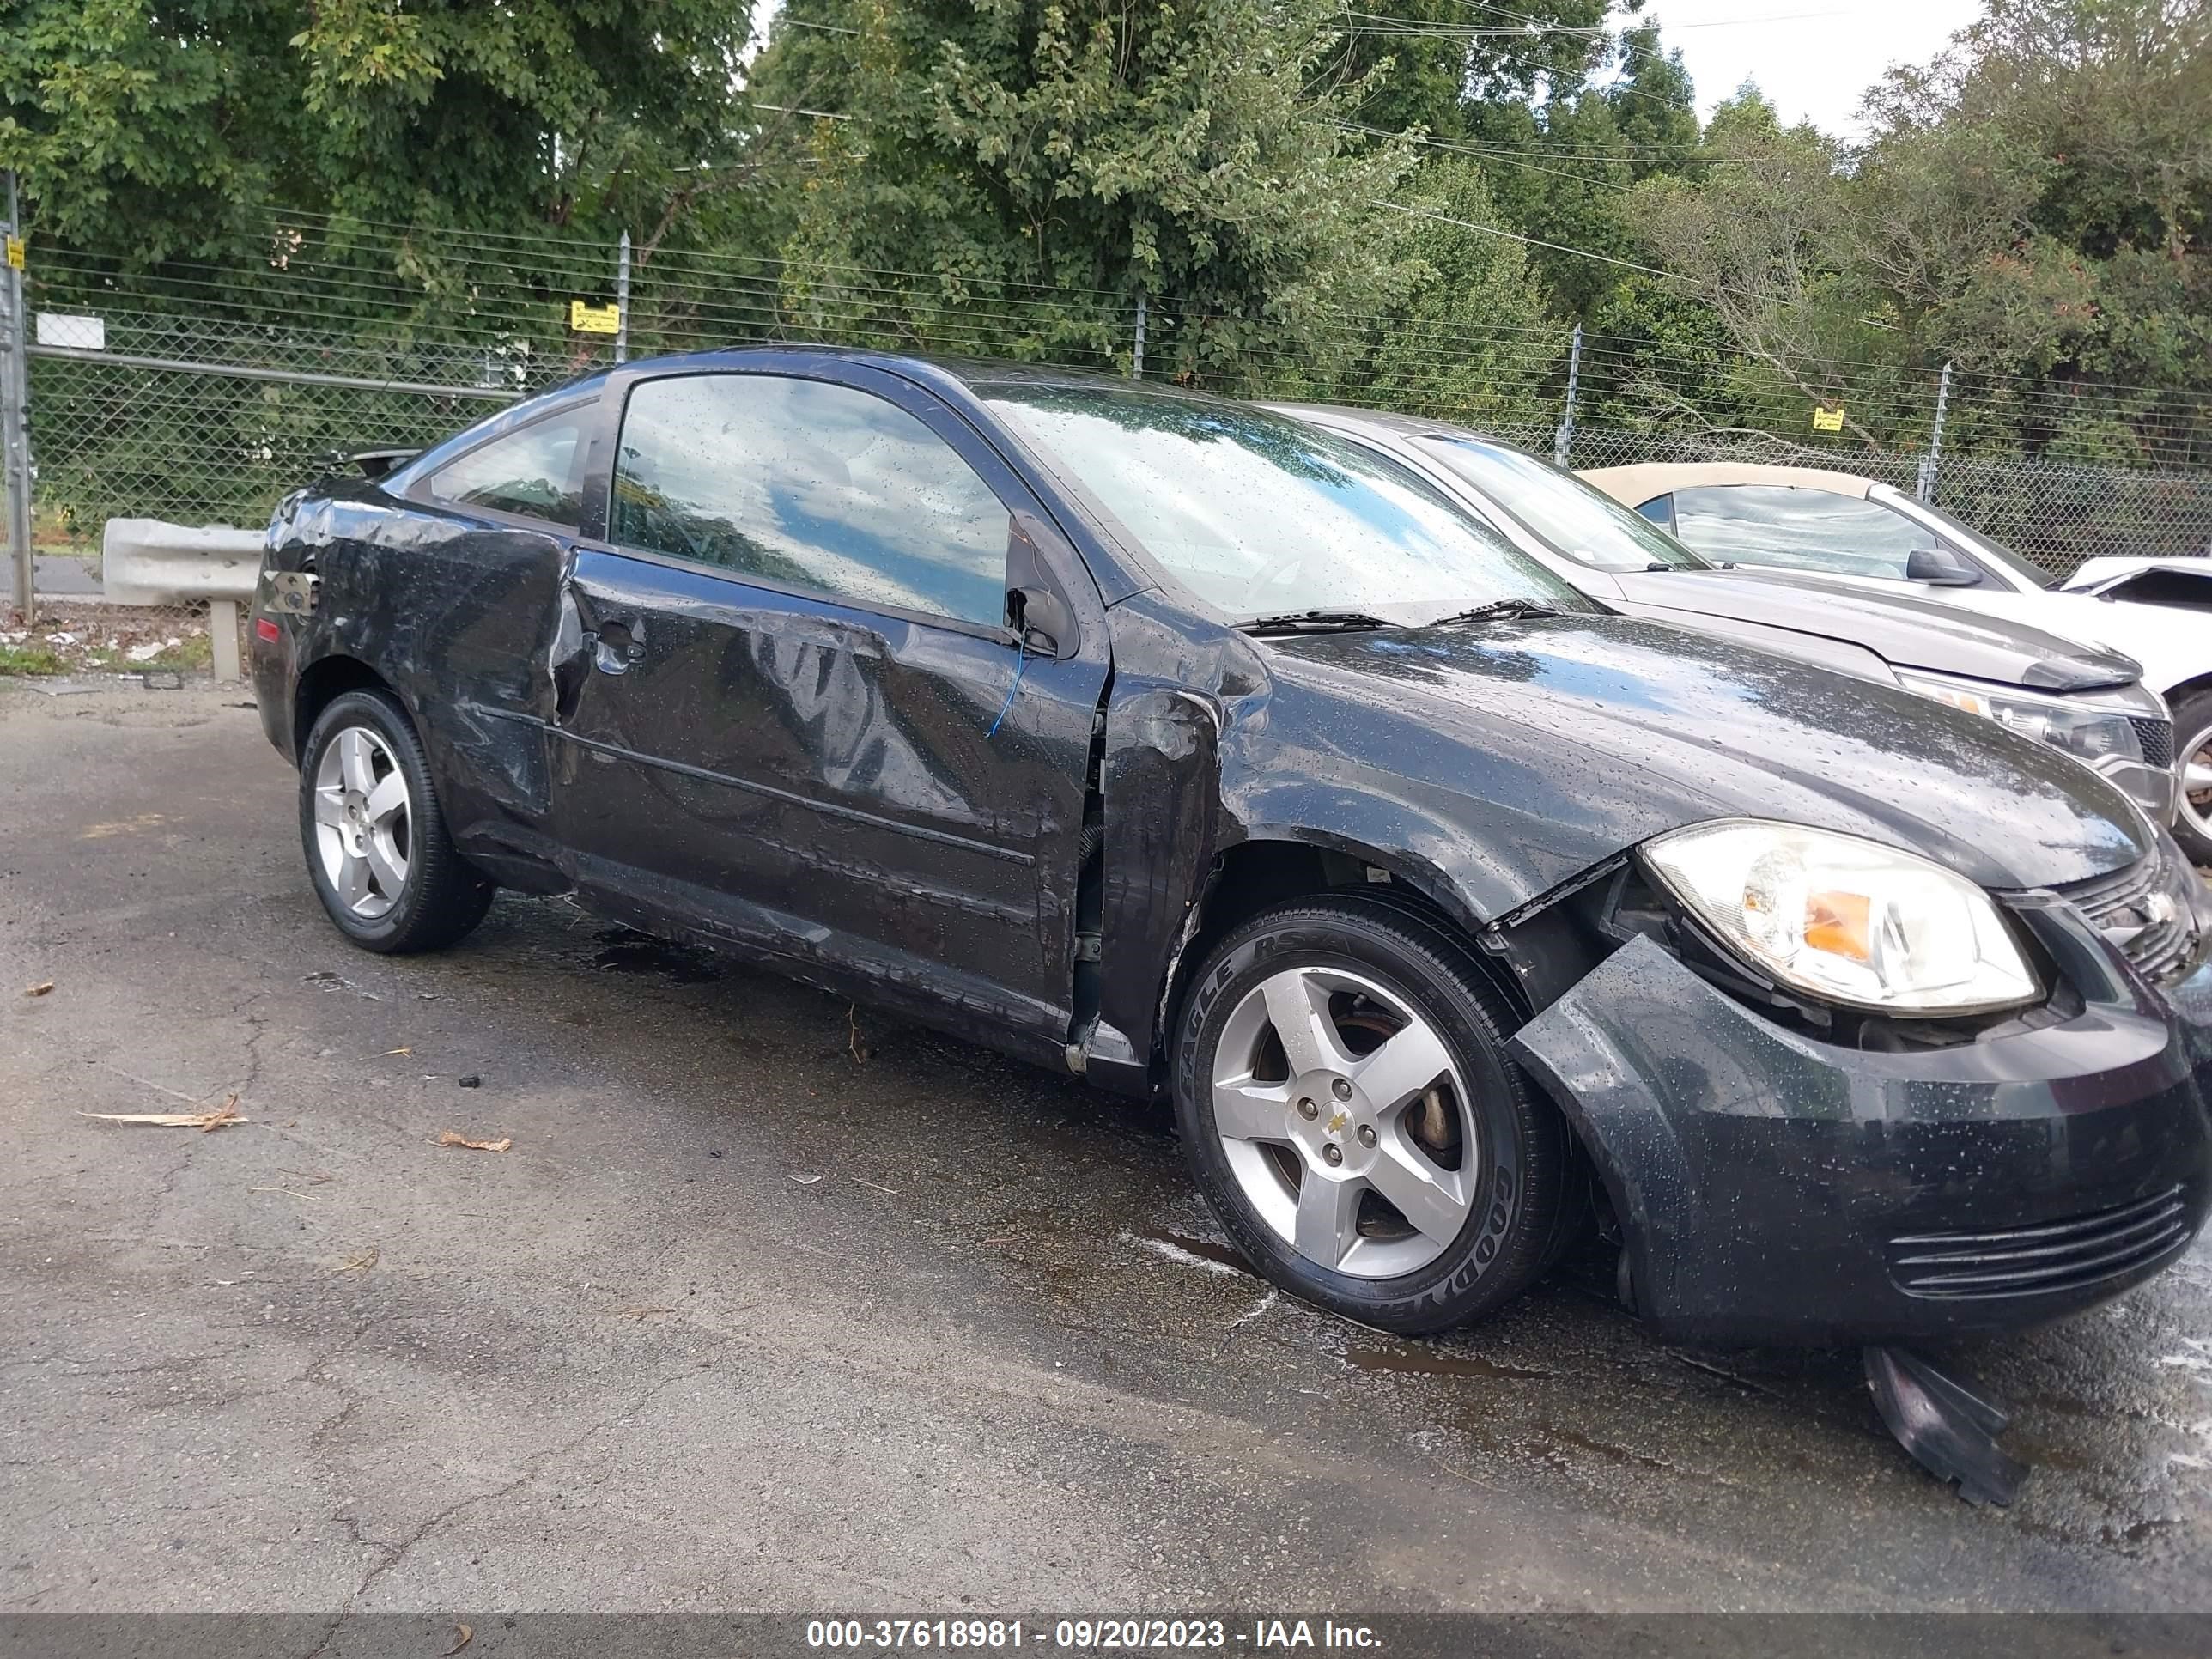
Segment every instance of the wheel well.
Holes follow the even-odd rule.
[[[302,672],[295,689],[292,732],[295,760],[302,757],[307,736],[324,708],[344,692],[360,689],[392,690],[387,683],[363,661],[346,656],[329,656],[318,660]]]
[[[1386,882],[1374,881],[1369,872],[1385,867],[1352,854],[1290,841],[1247,841],[1231,846],[1217,859],[1212,875],[1198,902],[1196,918],[1176,964],[1174,979],[1162,1008],[1161,1041],[1154,1049],[1161,1056],[1179,1018],[1181,1000],[1193,974],[1221,939],[1262,910],[1286,902],[1333,893],[1358,895],[1418,914],[1466,944],[1468,956],[1518,1022],[1531,1012],[1511,975],[1467,937],[1467,929],[1433,896],[1396,873]]]
[[[2167,690],[2164,695],[2171,710],[2172,706],[2188,698],[2207,691],[2212,691],[2212,674],[2205,674],[2179,684]]]
[[[1357,855],[1289,841],[1253,841],[1234,844],[1218,859],[1212,878],[1198,901],[1198,916],[1178,958],[1161,1010],[1162,1024],[1153,1049],[1156,1085],[1160,1081],[1170,1043],[1181,1016],[1181,1002],[1198,969],[1220,940],[1260,912],[1279,903],[1332,893],[1359,896],[1422,917],[1466,946],[1466,956],[1509,1015],[1508,1029],[1516,1029],[1534,1014],[1528,991],[1499,957],[1474,943],[1465,925],[1425,890],[1394,872],[1389,882],[1373,882],[1368,872],[1384,867]],[[1613,1217],[1611,1200],[1578,1127],[1562,1112],[1577,1179],[1586,1185],[1593,1216],[1609,1240],[1620,1240],[1620,1222]]]

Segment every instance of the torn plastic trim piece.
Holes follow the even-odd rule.
[[[1485,949],[1495,951],[1502,949],[1502,935],[1589,887],[1615,874],[1630,862],[1633,849],[1625,849],[1601,860],[1495,919],[1478,937]]]
[[[1974,1385],[1943,1371],[1922,1357],[1902,1348],[1871,1346],[1863,1351],[1863,1369],[1876,1409],[1897,1441],[1920,1465],[1946,1484],[1955,1482],[1960,1497],[1971,1504],[2009,1507],[2029,1469],[1997,1446],[1994,1438],[2011,1420],[2008,1408]]]

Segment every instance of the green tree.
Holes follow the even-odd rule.
[[[763,100],[820,108],[813,161],[784,251],[787,307],[807,330],[943,349],[968,347],[1109,362],[1125,359],[1137,297],[1146,296],[1153,319],[1147,358],[1172,374],[1227,387],[1256,385],[1279,363],[1328,359],[1355,347],[1332,319],[1385,307],[1412,275],[1374,209],[1412,167],[1403,147],[1358,139],[1337,125],[1365,89],[1317,73],[1334,41],[1327,0],[1185,0],[1138,9],[1100,0],[810,0],[782,21],[757,81]]]
[[[1372,327],[1372,346],[1346,377],[1344,394],[1358,402],[1490,428],[1528,428],[1557,421],[1558,372],[1565,355],[1569,330],[1548,319],[1522,244],[1467,229],[1466,224],[1496,224],[1498,215],[1480,166],[1468,158],[1446,155],[1425,162],[1401,194],[1407,204],[1433,216],[1412,218],[1398,246],[1417,271],[1396,314]]]
[[[1469,41],[1470,8],[1467,0],[1393,0],[1388,8],[1344,18],[1337,41],[1322,61],[1321,70],[1336,85],[1363,87],[1349,118],[1382,132],[1401,132],[1418,128],[1432,137],[1452,141],[1465,135],[1465,92]]]
[[[1869,97],[1874,127],[1851,190],[1856,264],[1921,358],[1998,371],[2212,390],[2212,273],[2200,252],[2212,228],[2212,6],[2201,0],[1991,0],[1986,15],[1929,66],[1896,71]]]
[[[156,7],[135,0],[9,0],[0,14],[0,162],[21,173],[41,237],[150,266],[173,257],[222,258],[262,241],[273,207],[408,227],[656,226],[672,204],[704,206],[700,169],[726,162],[740,178],[756,128],[732,98],[750,19],[743,0],[179,0]]]
[[[1621,209],[1627,191],[1643,179],[1688,173],[1699,137],[1691,82],[1678,54],[1662,46],[1656,22],[1638,22],[1612,36],[1603,31],[1606,7],[1559,8],[1556,27],[1591,31],[1542,37],[1540,47],[1511,40],[1478,41],[1468,130],[1484,156],[1493,194],[1508,223],[1530,235],[1580,252],[1537,250],[1531,264],[1556,313],[1587,319],[1625,275],[1605,261],[1640,258],[1636,234]]]
[[[1751,372],[1741,382],[1746,395],[1761,386],[1796,409],[1835,398],[1845,404],[1844,424],[1861,441],[1881,447],[1888,440],[1862,418],[1832,370],[1837,362],[1880,356],[1856,303],[1856,276],[1849,266],[1849,210],[1837,146],[1808,125],[1783,129],[1774,110],[1751,88],[1717,109],[1699,152],[1711,161],[1703,179],[1658,175],[1638,184],[1623,210],[1649,254],[1709,312]],[[1765,418],[1794,426],[1778,407]]]
[[[1630,272],[1607,291],[1587,318],[1589,338],[1580,378],[1583,418],[1590,427],[1700,431],[1750,423],[1753,414],[1739,379],[1740,356],[1718,315],[1680,283]]]

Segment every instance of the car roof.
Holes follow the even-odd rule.
[[[1336,421],[1376,428],[1403,436],[1440,435],[1477,439],[1484,442],[1504,445],[1505,441],[1463,424],[1407,413],[1335,404],[1266,400],[1261,405],[1276,412]]]
[[[927,384],[956,385],[967,389],[1004,385],[1091,386],[1198,401],[1218,401],[1220,395],[1155,380],[1135,381],[1110,371],[1004,359],[956,356],[929,356],[802,341],[772,341],[709,348],[684,353],[630,359],[623,365],[599,369],[598,377],[736,368],[750,358],[817,358],[864,364]]]
[[[1632,507],[1674,489],[1703,486],[1767,485],[1801,488],[1864,499],[1880,481],[1836,471],[1798,466],[1733,462],[1652,463],[1580,470],[1580,477]]]

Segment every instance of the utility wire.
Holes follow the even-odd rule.
[[[1534,40],[1553,37],[1607,38],[1615,32],[1607,24],[1584,26],[1540,24],[1524,19],[1518,26],[1465,25],[1388,14],[1347,10],[1340,15],[1376,27],[1340,32],[1362,33],[1419,33],[1473,38],[1514,38]],[[1846,10],[1829,10],[1760,17],[1716,20],[1665,26],[1674,32],[1694,29],[1753,27],[1857,15]],[[1504,18],[1516,15],[1498,7],[1483,5],[1473,8]]]
[[[1594,164],[1622,165],[1649,163],[1706,163],[1717,165],[1748,165],[1744,158],[1669,155],[1632,149],[1613,153],[1595,151],[1553,150],[1540,145],[1511,146],[1464,140],[1450,140],[1407,131],[1400,131],[1337,118],[1331,123],[1341,129],[1372,137],[1399,138],[1422,147],[1528,167],[1536,171],[1552,171],[1523,158],[1532,157]],[[1557,176],[1580,179],[1584,175],[1565,173]]]
[[[1343,130],[1376,137],[1401,139],[1423,147],[1469,155],[1479,158],[1495,159],[1479,149],[1408,133],[1399,133],[1337,119],[1331,124]],[[1533,172],[1620,193],[1627,193],[1633,186],[1615,180],[1556,168],[1516,158],[1510,164]]]
[[[1370,198],[1370,205],[1479,233],[1602,263],[1676,283],[1686,281],[1680,275],[1594,251],[1557,243],[1380,198]],[[1720,284],[1722,291],[1754,301],[1770,297]]]

